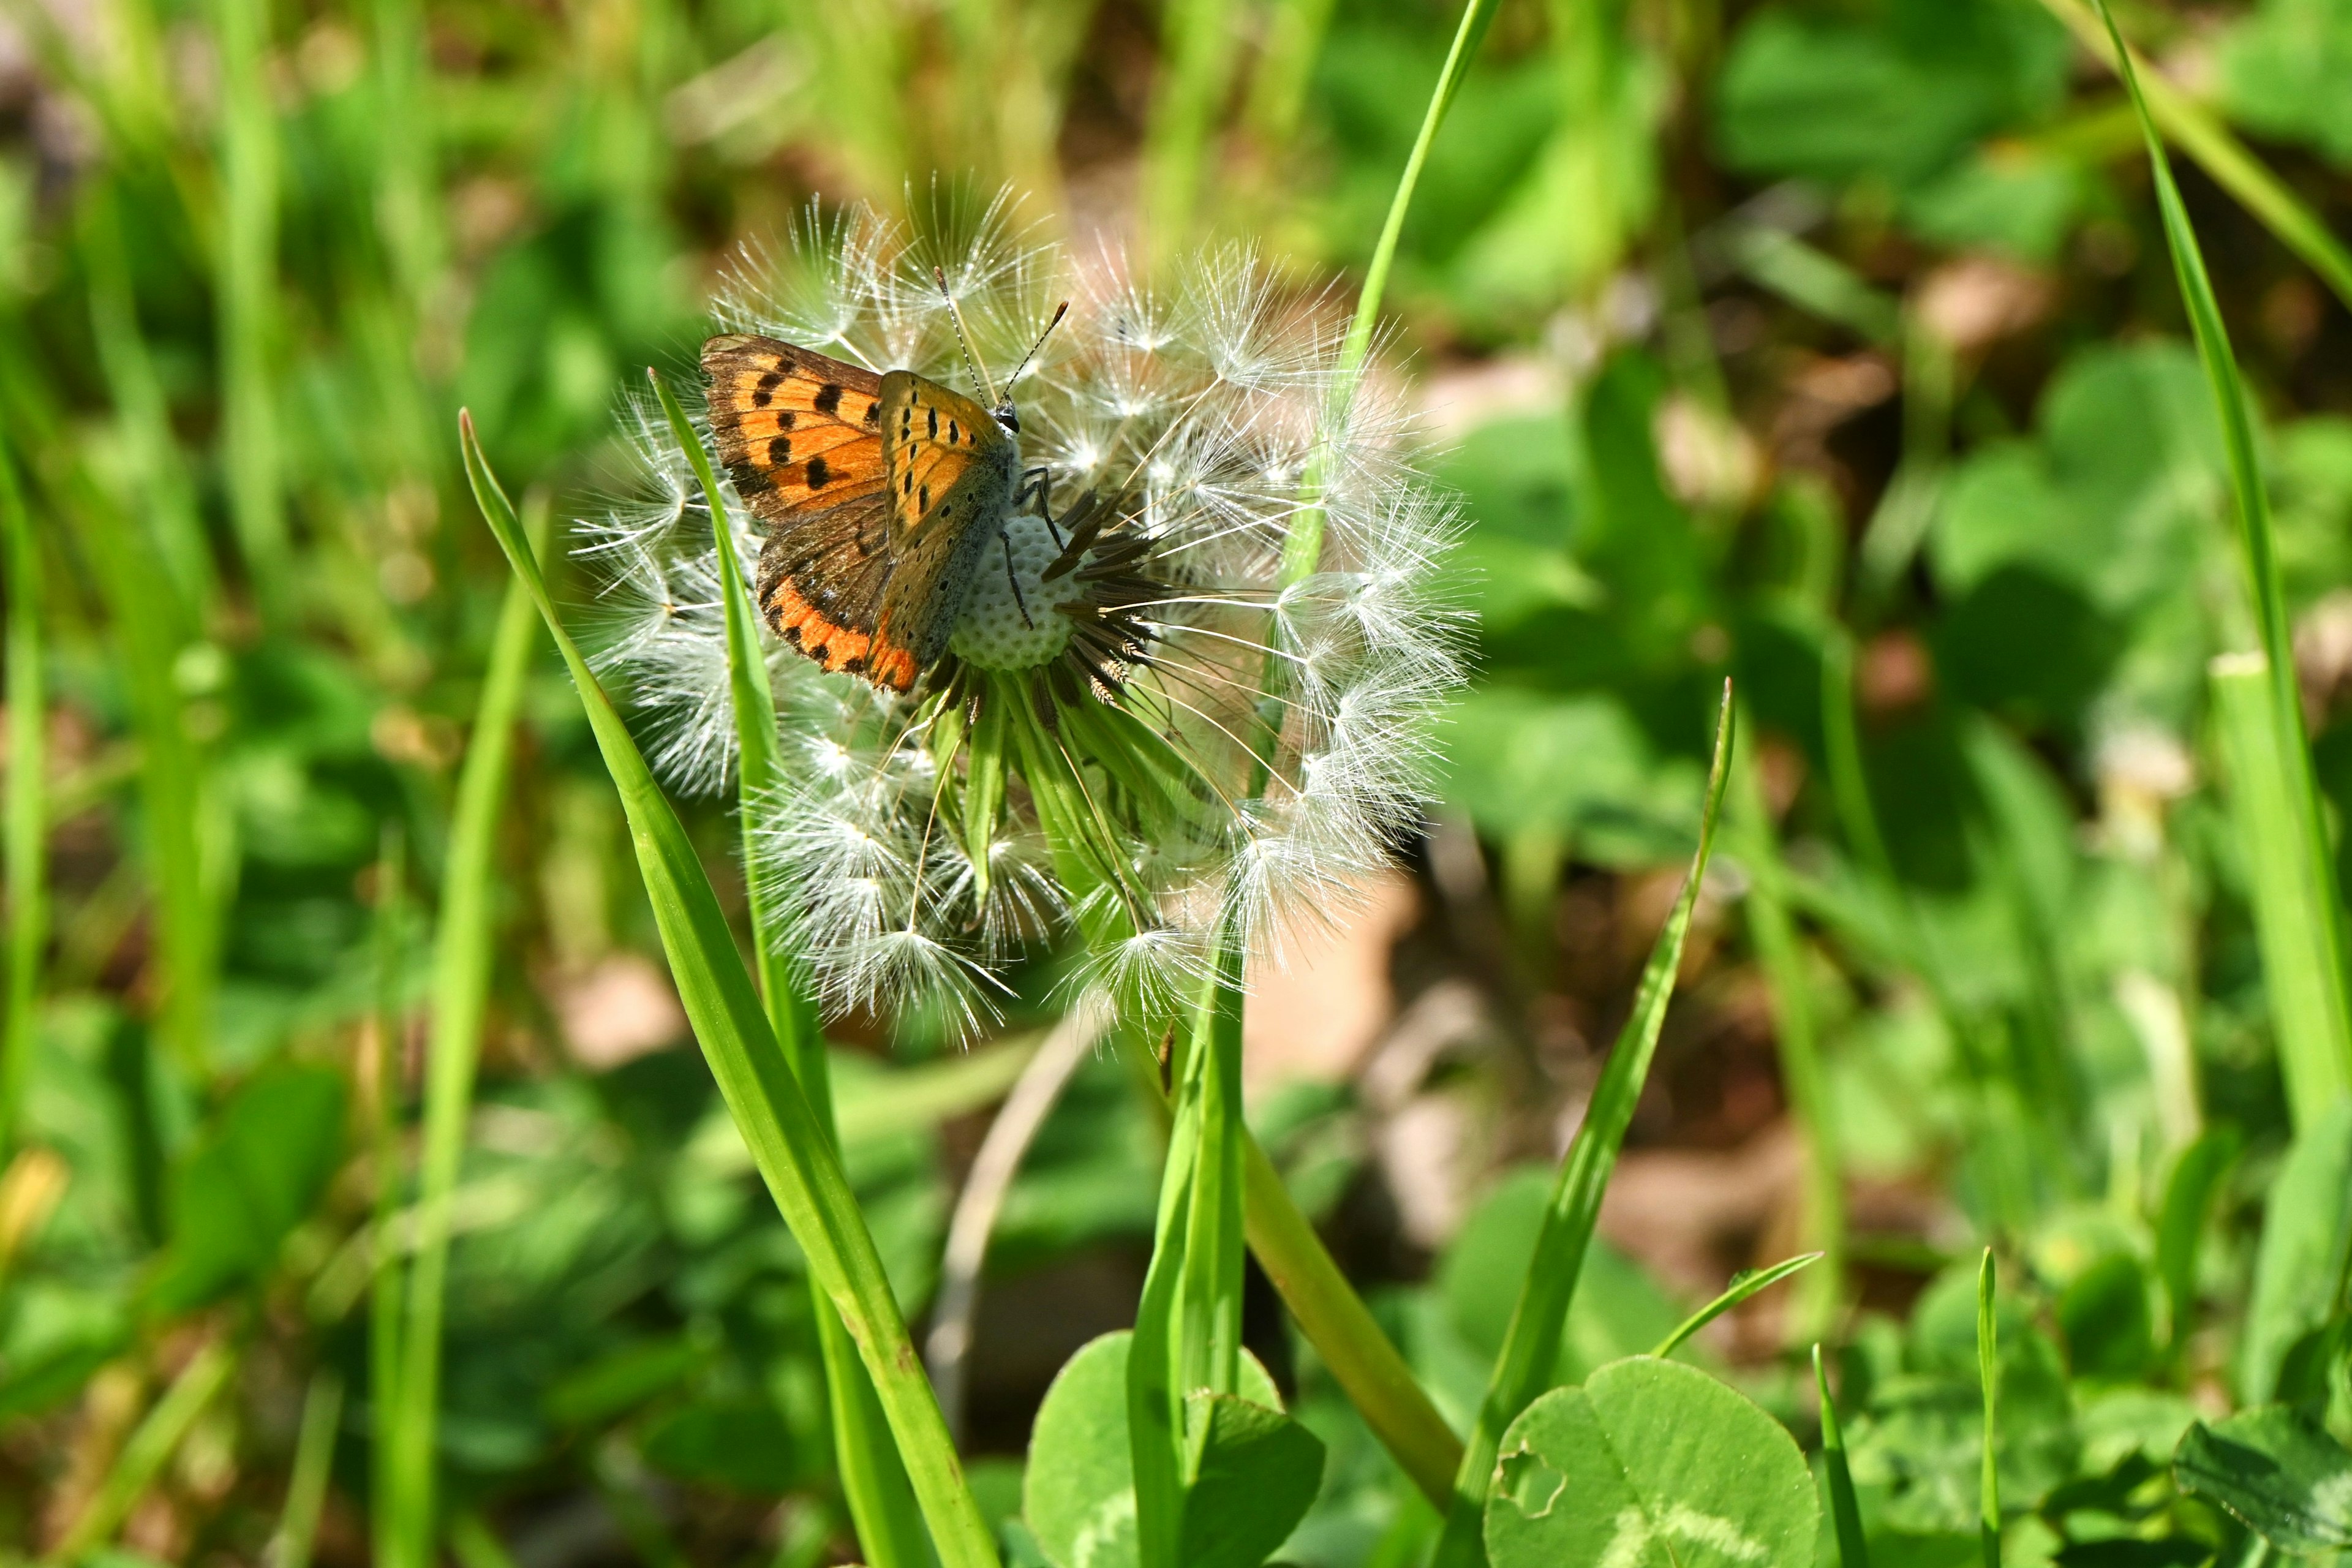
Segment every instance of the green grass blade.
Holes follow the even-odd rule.
[[[153,1482],[203,1411],[228,1383],[236,1357],[225,1342],[213,1339],[192,1357],[128,1438],[85,1509],[41,1561],[46,1563],[67,1566],[111,1539],[139,1499]]]
[[[1995,1310],[1996,1271],[1992,1249],[1986,1247],[1980,1264],[1978,1294],[1977,1341],[1983,1416],[1979,1496],[1979,1542],[1983,1568],[2000,1568],[2001,1521],[1997,1460],[1999,1423],[1998,1400],[1999,1378],[1998,1332]]]
[[[2279,742],[2269,662],[2261,651],[2250,651],[2217,657],[2210,668],[2214,727],[2229,784],[2227,798],[2251,873],[2255,930],[2289,1104],[2297,1126],[2307,1126],[2352,1084],[2341,1044],[2340,985],[2331,984],[2326,906],[2336,902],[2331,890],[2314,883],[2298,839],[2295,798],[2301,784],[2294,758]]]
[[[2234,1127],[2221,1126],[2209,1129],[2179,1153],[2167,1182],[2157,1226],[2155,1262],[2168,1304],[2168,1350],[2176,1363],[2186,1352],[2195,1305],[2199,1258],[2205,1233],[2226,1176],[2240,1154],[2243,1139]]]
[[[499,1540],[487,1521],[478,1512],[468,1510],[457,1515],[451,1522],[447,1537],[451,1554],[462,1568],[516,1568],[515,1560]]]
[[[6,641],[7,767],[5,806],[5,910],[7,921],[5,993],[0,999],[0,1162],[13,1152],[16,1118],[31,1062],[36,1005],[48,927],[47,692],[44,669],[45,602],[38,547],[11,458],[0,447],[0,546],[5,548],[7,618]]]
[[[1335,0],[1276,0],[1270,9],[1264,43],[1253,70],[1244,118],[1259,160],[1269,164],[1291,147],[1307,105],[1314,74],[1335,7]]]
[[[1509,1325],[1454,1483],[1445,1526],[1434,1561],[1437,1568],[1466,1568],[1484,1562],[1483,1516],[1502,1433],[1547,1384],[1557,1359],[1569,1307],[1598,1217],[1600,1205],[1648,1072],[1676,977],[1692,914],[1711,852],[1734,742],[1732,694],[1727,682],[1696,852],[1688,877],[1648,959],[1631,1015],[1615,1044],[1562,1164]]]
[[[89,280],[90,326],[121,433],[124,493],[136,493],[162,564],[173,578],[191,625],[200,624],[218,597],[216,574],[196,500],[198,492],[184,452],[173,432],[168,400],[148,341],[138,316],[117,191],[101,181],[85,196],[80,248]]]
[[[2278,946],[2299,940],[2302,951],[2288,959],[2289,973],[2273,968],[2265,941],[2265,979],[2281,1000],[2280,1043],[2296,1125],[2308,1127],[2336,1098],[2352,1090],[2352,998],[2347,992],[2343,915],[2303,717],[2275,535],[2257,451],[2252,405],[2235,363],[2225,323],[2139,73],[2105,1],[2095,0],[2119,68],[2140,120],[2176,276],[2221,425],[2237,517],[2241,563],[2266,668],[2268,736],[2257,731],[2251,713],[2223,720],[2254,767],[2277,766],[2283,782],[2284,837],[2249,847],[2278,861],[2257,871],[2260,881],[2301,885],[2292,899],[2297,914],[2308,923],[2298,932],[2280,931]],[[2290,1038],[2284,994],[2291,991],[2309,1011]]]
[[[233,521],[258,598],[266,610],[282,607],[290,581],[272,344],[278,285],[277,260],[280,176],[278,130],[267,72],[270,24],[268,0],[214,0],[221,96],[221,197],[216,280],[226,466]]]
[[[944,1568],[996,1568],[993,1538],[971,1494],[851,1189],[811,1104],[782,1057],[711,886],[683,828],[620,718],[562,624],[520,525],[479,449],[469,418],[461,416],[462,451],[478,502],[514,570],[557,640],[630,822],[633,844],[682,1005],[737,1124],[780,1210],[855,1342],[871,1376]]]
[[[333,1451],[343,1400],[343,1383],[334,1373],[323,1370],[313,1373],[305,1397],[287,1496],[268,1558],[271,1568],[309,1568],[331,1473]]]
[[[397,1491],[394,1458],[398,1450],[401,1310],[408,1273],[394,1238],[394,1217],[402,1204],[404,1184],[402,1156],[404,1028],[398,988],[405,945],[407,915],[404,869],[405,847],[397,830],[387,830],[380,856],[375,933],[377,994],[374,1025],[373,1178],[374,1184],[370,1245],[369,1356],[371,1531],[377,1560],[388,1564],[397,1562]]]
[[[2125,78],[2143,112],[2293,253],[2314,269],[2343,302],[2352,307],[2352,255],[2318,216],[2210,110],[2160,74],[2146,70],[2135,51],[2126,49],[2103,8],[2097,15],[2082,0],[2042,0],[2086,48]]]
[[[1683,1321],[1649,1353],[1663,1360],[1715,1319],[1755,1295],[1823,1259],[1822,1252],[1811,1252],[1790,1258],[1764,1269],[1743,1271],[1735,1277],[1726,1290]]]
[[[1820,1344],[1812,1346],[1812,1364],[1820,1402],[1823,1458],[1839,1552],[1840,1568],[1868,1568],[1869,1556],[1847,1458],[1842,1426],[1827,1382]]]
[[[1842,1144],[1831,1105],[1801,945],[1787,897],[1787,871],[1765,800],[1752,744],[1735,751],[1728,786],[1729,826],[1749,884],[1744,903],[1748,931],[1765,982],[1775,1029],[1781,1079],[1807,1153],[1804,1181],[1805,1239],[1820,1248],[1823,1265],[1798,1291],[1800,1333],[1815,1334],[1824,1331],[1843,1298],[1847,1215]]]
[[[1196,237],[1195,226],[1203,186],[1217,158],[1221,111],[1229,90],[1239,38],[1234,0],[1172,0],[1162,8],[1161,68],[1145,143],[1143,162],[1146,233],[1152,255],[1164,260],[1181,256]]]
[[[677,441],[688,455],[711,517],[726,615],[730,693],[739,748],[739,817],[755,962],[769,1024],[829,1142],[838,1150],[825,1051],[815,1007],[785,949],[782,912],[756,867],[753,803],[783,782],[773,692],[764,661],[758,618],[729,533],[726,510],[709,457],[683,409],[658,374],[648,368],[648,376]],[[812,1282],[841,1481],[857,1534],[873,1568],[919,1568],[929,1561],[919,1510],[871,1385],[851,1341],[830,1303]]]
[[[373,0],[372,12],[376,110],[382,124],[398,126],[399,132],[376,138],[377,224],[410,315],[422,311],[430,299],[442,252],[437,196],[434,189],[435,146],[431,94],[426,90],[431,64],[420,0]]]
[[[1430,151],[1499,5],[1499,0],[1466,0],[1457,29],[1397,185],[1368,268],[1355,314],[1342,346],[1333,401],[1342,414],[1350,405],[1366,361],[1405,221]],[[1319,560],[1324,526],[1319,453],[1301,488],[1301,506],[1285,540],[1282,581],[1294,584],[1314,571]]]
[[[730,685],[739,752],[739,798],[748,803],[783,782],[774,697],[762,657],[759,618],[727,532],[726,513],[716,476],[706,450],[687,415],[659,374],[649,368],[648,376],[676,438],[688,455],[713,519],[727,627]],[[752,812],[739,809],[756,963],[770,1024],[820,1119],[831,1131],[833,1123],[827,1062],[814,1007],[782,942],[782,917],[762,879],[748,874],[756,858],[751,835]]]
[[[435,946],[432,1006],[419,1154],[417,1236],[398,1361],[391,1455],[393,1568],[427,1568],[436,1539],[435,1457],[451,1205],[462,1162],[494,956],[495,854],[498,824],[506,798],[515,722],[539,632],[531,599],[518,583],[504,596],[459,784],[442,887],[442,903]],[[531,534],[544,538],[549,518],[544,505],[534,509]]]
[[[121,510],[87,481],[79,485],[83,538],[89,548],[121,655],[121,668],[141,754],[140,786],[142,837],[156,904],[157,959],[163,981],[158,1016],[165,1042],[193,1083],[207,1079],[220,947],[221,890],[206,845],[211,783],[205,755],[189,731],[177,667],[184,646],[184,610],[165,576],[158,573]]]

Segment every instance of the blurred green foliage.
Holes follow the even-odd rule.
[[[1727,674],[1749,713],[1856,1213],[1826,1322],[1874,1559],[1971,1561],[1979,1422],[1972,1264],[1990,1238],[2017,1266],[2001,1306],[2000,1479],[2018,1563],[2245,1562],[2250,1532],[2342,1545],[2309,1496],[2338,1466],[2347,1408],[2346,1127],[2291,1126],[2253,926],[2253,877],[2217,761],[2207,661],[2242,631],[2210,405],[2116,86],[2029,0],[1510,0],[1430,157],[1390,297],[1410,377],[1444,433],[1429,460],[1462,499],[1479,678],[1444,726],[1440,805],[1412,849],[1423,918],[1390,963],[1405,1016],[1441,985],[1467,985],[1475,1024],[1417,1046],[1401,1023],[1379,1047],[1390,1066],[1254,1105],[1266,1142],[1456,1428],[1469,1425],[1531,1249],[1549,1161],[1685,860]],[[415,1241],[405,1143],[380,1168],[376,1063],[412,1092],[430,931],[374,935],[388,826],[429,911],[437,907],[457,770],[506,574],[473,520],[447,435],[467,405],[499,468],[581,511],[594,506],[617,395],[700,337],[706,293],[737,240],[771,232],[803,208],[1014,182],[1022,216],[1140,248],[1213,237],[1261,246],[1304,289],[1368,258],[1455,16],[1428,0],[108,0],[8,9],[0,53],[0,420],[37,538],[49,695],[47,863],[53,933],[0,1179],[0,1552],[34,1555],[84,1521],[205,1347],[235,1357],[86,1563],[257,1561],[275,1529],[313,1374],[341,1380],[316,1562],[366,1561],[369,1279]],[[486,1521],[520,1561],[822,1563],[848,1545],[803,1258],[761,1191],[658,973],[624,823],[576,701],[551,662],[534,667],[494,882],[492,1016],[453,1220],[439,1454],[448,1520]],[[2352,812],[2352,321],[2254,220],[2194,177],[2188,184],[2261,416],[2299,673],[2331,809]],[[977,1455],[1017,1454],[1066,1357],[1120,1323],[1141,1279],[1160,1126],[1126,1069],[1087,1064],[1005,1196],[987,1288],[1012,1305],[982,1320],[968,1437]],[[2341,230],[2352,207],[2352,11],[2342,0],[2263,0],[2213,14],[2164,0],[2122,18]],[[935,1286],[953,1188],[1003,1080],[954,1080],[924,1017],[857,1017],[836,1030],[845,1163],[901,1301],[919,1318]],[[1756,1144],[1788,1113],[1733,863],[1712,883],[1652,1092],[1633,1133],[1701,1162]],[[1307,1349],[1255,1299],[1247,1329],[1291,1419],[1244,1438],[1290,1477],[1321,1446],[1320,1489],[1281,1559],[1314,1566],[1419,1561],[1435,1520]],[[1554,1380],[1675,1383],[1630,1363],[1717,1288],[1604,1241],[1587,1263]],[[1733,1382],[1815,1447],[1808,1384],[1770,1295],[1683,1358]],[[974,1468],[1015,1561],[1069,1568],[1101,1478]],[[1203,174],[1181,233],[1133,228],[1149,148]],[[1766,1205],[1698,1248],[1719,1274],[1795,1237]],[[1050,1023],[1062,997],[1043,953],[1008,1008],[1009,1034]],[[689,802],[689,826],[731,896],[730,825]],[[1663,1391],[1643,1420],[1704,1422],[1719,1387]],[[1416,1115],[1462,1131],[1457,1170],[1400,1133]],[[2247,1494],[2229,1444],[2275,1457],[2286,1482]],[[1160,96],[1188,26],[1196,113]],[[1452,1204],[1439,1231],[1407,1233],[1416,1183]]]

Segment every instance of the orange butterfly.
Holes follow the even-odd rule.
[[[1045,499],[1045,469],[1020,470],[1017,414],[1009,397],[993,410],[910,371],[873,372],[768,336],[725,334],[709,339],[702,350],[709,414],[719,453],[744,502],[771,529],[759,563],[757,599],[773,631],[832,672],[849,672],[901,693],[943,655],[968,588],[1008,514],[1027,499]]]

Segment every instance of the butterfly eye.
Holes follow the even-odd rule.
[[[1009,433],[1017,435],[1020,430],[1019,419],[1013,405],[1008,401],[992,412],[996,422]]]

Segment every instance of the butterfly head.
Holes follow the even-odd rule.
[[[1017,409],[1011,398],[1007,397],[1000,403],[992,411],[992,418],[1008,436],[1018,436],[1021,428]]]

